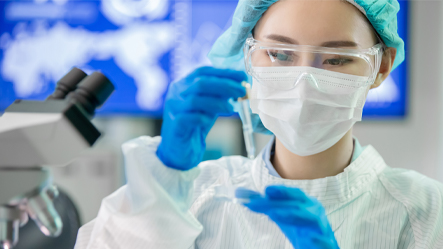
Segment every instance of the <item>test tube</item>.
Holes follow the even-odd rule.
[[[242,86],[246,88],[246,94],[244,97],[238,98],[238,101],[240,105],[239,115],[240,115],[242,122],[243,133],[245,142],[245,145],[247,153],[247,157],[250,159],[254,159],[255,157],[255,149],[256,151],[255,144],[253,134],[253,129],[251,115],[251,111],[249,105],[249,101],[250,89],[251,87],[249,83],[243,81]]]
[[[250,202],[251,199],[261,198],[265,198],[264,195],[256,191],[249,189],[241,187],[237,187],[229,184],[228,185],[216,186],[213,188],[209,189],[209,194],[213,194],[214,198],[221,201],[226,201],[238,204],[244,204]]]

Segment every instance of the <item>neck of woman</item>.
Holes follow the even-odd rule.
[[[293,153],[286,149],[280,141],[276,137],[275,148],[275,155],[270,159],[275,169],[281,177],[286,179],[301,180],[316,179],[330,176],[334,176],[344,171],[344,170],[351,162],[354,146],[352,134],[352,128],[345,135],[342,139],[329,149],[320,153],[309,156],[300,156]]]

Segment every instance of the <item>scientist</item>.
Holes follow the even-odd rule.
[[[183,79],[170,85],[166,100],[161,138],[142,137],[123,144],[128,183],[103,200],[98,216],[79,230],[76,249],[115,248],[185,248],[224,248],[228,249],[265,248],[332,248],[443,249],[443,185],[416,172],[388,167],[376,150],[370,146],[362,147],[352,135],[352,126],[362,118],[362,110],[368,91],[379,86],[404,59],[404,43],[397,33],[397,14],[399,7],[397,0],[330,0],[326,1],[304,0],[240,0],[229,29],[218,39],[209,55],[214,65],[220,69],[209,67],[199,68]],[[275,134],[266,148],[253,160],[238,156],[225,157],[215,161],[201,162],[205,146],[205,138],[220,113],[232,113],[237,106],[231,101],[246,94],[240,82],[249,80],[244,71],[252,76],[251,109],[254,114],[255,131]],[[238,193],[245,203],[234,202],[217,194],[219,189],[248,189]]]

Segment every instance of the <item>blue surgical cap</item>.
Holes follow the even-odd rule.
[[[222,68],[229,68],[239,70],[245,70],[243,50],[243,45],[258,21],[267,9],[278,0],[240,0],[233,16],[232,23],[228,30],[221,35],[214,44],[208,56],[214,66]],[[346,0],[364,13],[376,31],[387,47],[393,47],[397,49],[396,56],[392,70],[396,68],[405,58],[404,42],[397,33],[397,14],[400,8],[399,4],[397,0]],[[254,131],[260,133],[273,134],[265,128],[257,115],[253,115],[254,126]]]
[[[234,13],[231,27],[219,37],[213,46],[208,56],[214,66],[224,68],[230,68],[240,70],[244,70],[243,50],[242,49],[247,38],[251,33],[256,24],[266,10],[274,3],[279,0],[240,0]],[[400,8],[399,4],[397,0],[346,0],[365,14],[376,31],[387,47],[393,47],[397,49],[396,57],[394,63],[393,70],[404,60],[405,56],[404,43],[398,34],[397,29],[397,14]]]

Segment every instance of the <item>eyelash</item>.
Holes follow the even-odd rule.
[[[291,57],[295,56],[292,54],[280,53],[277,51],[273,51],[267,50],[268,54],[273,58],[278,60],[281,62],[292,62],[295,60]],[[324,59],[323,64],[327,64],[333,66],[343,66],[352,62],[353,62],[353,60],[348,58],[337,57],[337,58]],[[279,55],[282,56],[280,55],[286,56],[284,60],[281,59],[281,56],[279,59]],[[287,58],[290,58],[290,60],[287,60]]]

